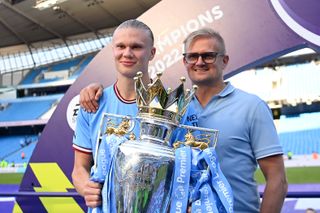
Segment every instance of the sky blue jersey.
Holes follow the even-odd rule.
[[[99,110],[95,113],[89,113],[85,111],[81,108],[77,117],[76,129],[73,140],[73,148],[78,151],[90,154],[95,158],[95,152],[97,144],[99,131],[104,113],[108,113],[122,115],[136,116],[138,111],[137,105],[135,100],[126,100],[122,98],[117,88],[116,84],[112,85],[112,86],[105,88],[101,97],[99,101]],[[137,128],[136,126],[134,132],[137,133]]]

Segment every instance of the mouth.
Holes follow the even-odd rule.
[[[136,62],[132,61],[120,61],[120,63],[124,66],[131,66],[135,65]]]
[[[193,70],[196,72],[207,72],[208,70],[209,69],[201,68],[194,68]]]

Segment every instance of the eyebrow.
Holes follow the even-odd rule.
[[[138,46],[142,47],[145,46],[143,42],[135,42],[127,44],[126,44],[123,42],[117,42],[119,43],[114,42],[114,46],[124,45],[125,46],[132,46],[130,47],[134,46]]]

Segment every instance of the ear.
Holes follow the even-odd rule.
[[[229,61],[229,57],[230,56],[226,55],[222,57],[224,58],[222,60],[224,65],[227,66],[227,65]]]
[[[156,48],[154,47],[153,46],[151,50],[151,54],[149,60],[149,61],[153,60],[154,57],[156,53]]]
[[[182,59],[184,66],[187,66],[187,63],[184,57]]]
[[[229,60],[229,56],[228,55],[224,55],[222,59],[222,69],[225,69],[228,64]]]

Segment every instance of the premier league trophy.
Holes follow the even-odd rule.
[[[145,88],[142,81],[142,73],[138,73],[135,79],[135,87],[137,95],[138,114],[136,118],[118,115],[106,114],[101,125],[101,136],[95,162],[99,162],[95,168],[97,176],[93,175],[93,179],[102,180],[104,186],[102,191],[103,203],[103,212],[144,213],[186,212],[188,205],[192,205],[192,212],[210,212],[211,205],[219,204],[220,200],[216,201],[216,197],[221,197],[214,192],[224,189],[215,187],[211,179],[212,175],[219,176],[216,180],[220,181],[219,167],[216,161],[214,149],[217,138],[217,130],[179,125],[181,119],[196,89],[195,85],[192,90],[184,90],[185,79],[181,78],[181,84],[173,91],[164,88],[160,79],[161,73],[157,74],[157,78]],[[222,204],[215,212],[233,212],[222,210],[229,208]],[[136,129],[140,129],[138,138]],[[222,180],[221,186],[225,187]],[[223,195],[228,194],[224,190]],[[212,150],[205,152],[201,150]]]
[[[138,115],[137,119],[140,124],[140,134],[139,139],[126,141],[119,146],[115,159],[114,183],[115,199],[115,205],[118,212],[167,212],[170,201],[170,195],[174,170],[175,157],[174,150],[170,145],[170,141],[173,130],[178,126],[181,117],[185,111],[188,104],[194,92],[189,90],[184,91],[183,84],[186,79],[181,78],[182,84],[173,91],[166,91],[163,86],[160,80],[160,73],[156,80],[145,88],[141,80],[142,73],[139,73],[135,80],[135,88],[137,93]]]

